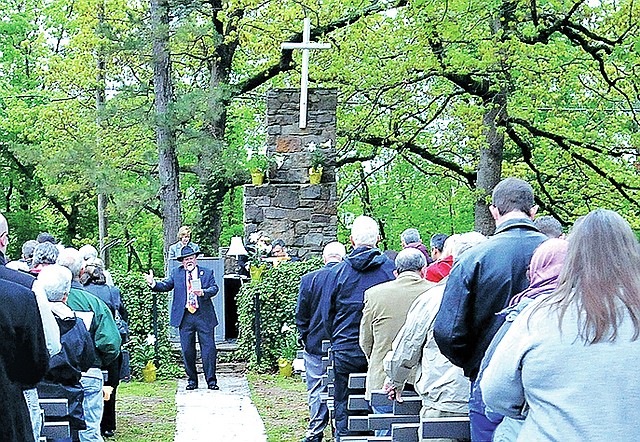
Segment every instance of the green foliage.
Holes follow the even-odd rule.
[[[149,360],[157,360],[158,375],[159,379],[172,379],[180,374],[181,370],[174,360],[169,340],[168,307],[166,293],[157,293],[158,331],[157,341],[158,355],[154,354],[154,344],[149,336],[153,336],[153,294],[146,283],[142,274],[137,272],[131,272],[111,271],[114,281],[121,291],[123,302],[129,314],[128,321],[131,337],[130,341],[124,347],[131,353],[131,362],[132,376],[138,379],[142,378],[141,370]]]
[[[307,261],[285,262],[263,273],[261,282],[254,281],[243,286],[238,296],[239,345],[239,351],[249,362],[251,367],[261,370],[276,368],[278,359],[283,356],[292,359],[297,349],[297,331],[295,325],[295,309],[301,276],[322,266],[319,258]],[[258,367],[255,351],[256,345],[256,299],[259,299],[260,310],[261,362]]]
[[[359,163],[342,168],[342,176],[338,184],[343,200],[339,208],[340,236],[344,242],[348,241],[350,224],[356,216],[363,214],[373,217],[379,224],[382,238],[380,248],[385,249],[401,250],[400,233],[407,228],[417,228],[421,234],[423,242],[428,244],[430,236],[437,233],[453,234],[467,232],[473,230],[473,196],[469,190],[445,174],[426,175],[414,165],[402,159],[395,159],[388,164],[382,163],[366,172]],[[419,162],[420,167],[424,166],[424,162]]]
[[[536,3],[470,0],[397,2],[340,0],[316,2],[242,0],[213,6],[210,2],[172,2],[170,27],[174,94],[172,128],[176,131],[185,224],[198,225],[196,240],[211,253],[218,234],[215,215],[223,213],[221,245],[242,231],[239,198],[226,198],[229,190],[248,181],[245,160],[247,146],[265,146],[265,91],[272,87],[298,87],[301,51],[293,51],[291,66],[279,46],[299,34],[303,15],[312,16],[313,40],[333,42],[332,51],[314,51],[309,76],[313,87],[336,87],[339,91],[337,123],[341,236],[345,238],[350,217],[364,212],[380,219],[385,247],[398,248],[397,233],[409,225],[418,227],[422,234],[463,232],[472,228],[474,193],[480,154],[487,148],[485,116],[498,92],[504,92],[507,109],[497,131],[504,137],[503,159],[494,163],[503,173],[532,181],[542,209],[568,224],[591,209],[605,207],[620,211],[636,227],[640,226],[640,175],[638,171],[638,103],[640,52],[640,10],[633,0],[574,3],[544,0]],[[153,107],[153,73],[148,3],[88,0],[43,2],[0,0],[0,177],[1,210],[8,216],[13,233],[8,253],[15,259],[22,243],[44,229],[74,246],[97,242],[96,193],[108,195],[109,241],[120,240],[112,249],[112,263],[127,269],[163,269],[162,239]],[[96,91],[107,89],[104,107],[96,108]],[[98,61],[104,61],[104,72],[98,72]]]
[[[316,171],[320,169],[325,165],[326,159],[325,155],[322,149],[321,149],[317,147],[312,151],[311,156],[311,167]]]
[[[246,163],[247,168],[253,173],[257,173],[259,172],[266,173],[269,169],[272,163],[271,159],[265,154],[253,153]]]

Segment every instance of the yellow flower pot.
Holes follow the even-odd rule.
[[[291,377],[293,373],[293,369],[292,362],[287,359],[283,358],[280,358],[278,362],[279,372],[280,375],[284,377]]]
[[[251,174],[252,184],[256,186],[262,185],[264,182],[264,173],[262,172],[251,172]]]
[[[320,184],[323,170],[322,167],[315,169],[313,167],[309,169],[309,180],[310,184]]]
[[[153,361],[148,361],[146,365],[142,370],[143,378],[144,382],[150,383],[156,381],[157,373],[157,369]]]

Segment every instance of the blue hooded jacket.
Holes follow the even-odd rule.
[[[378,284],[395,279],[395,264],[377,248],[365,247],[359,247],[351,252],[343,261],[332,268],[327,280],[323,291],[322,316],[332,343],[332,350],[360,349],[359,342],[359,329],[362,316],[364,293],[367,289]]]

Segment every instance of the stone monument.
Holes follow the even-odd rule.
[[[335,163],[337,89],[308,89],[306,128],[300,128],[299,117],[300,89],[278,89],[267,92],[267,154],[275,159],[276,163],[271,170],[266,184],[260,186],[244,185],[244,229],[245,237],[256,231],[262,231],[273,239],[282,238],[287,245],[290,255],[305,258],[312,256],[320,256],[324,245],[337,239],[337,203]],[[320,149],[325,157],[321,184],[309,184],[309,170],[314,149]]]

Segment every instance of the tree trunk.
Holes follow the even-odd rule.
[[[98,134],[96,142],[99,149],[101,145],[101,140],[100,136],[106,100],[105,94],[106,84],[105,76],[106,62],[102,48],[99,46],[97,55],[96,102],[96,123],[98,127]],[[100,188],[102,183],[98,183],[97,207],[99,240],[99,254],[104,263],[106,269],[109,267],[109,252],[105,247],[105,239],[108,235],[108,222],[106,213],[107,199],[107,195]],[[98,8],[98,34],[104,26],[104,3],[99,1]]]
[[[474,211],[474,229],[485,235],[491,235],[495,230],[495,223],[488,208],[490,201],[490,196],[496,184],[500,181],[504,147],[504,134],[498,130],[499,122],[506,117],[506,97],[504,93],[499,93],[490,101],[485,103],[486,111],[483,117],[483,121],[486,144],[481,148],[477,173],[476,200]]]
[[[198,198],[201,217],[196,228],[197,235],[202,242],[201,246],[213,256],[218,254],[222,220],[221,211],[225,195],[232,188],[242,182],[237,171],[231,174],[227,170],[226,165],[222,163],[222,151],[225,147],[225,136],[227,120],[227,106],[225,102],[230,99],[231,95],[228,82],[234,53],[238,43],[237,39],[217,46],[214,55],[207,61],[210,75],[209,82],[209,114],[211,118],[207,125],[207,131],[211,142],[199,155],[199,161],[196,170],[199,180]],[[212,15],[212,24],[223,38],[223,26],[218,20],[218,13],[214,11]],[[216,11],[222,7],[222,3],[217,0],[211,3]]]
[[[99,250],[100,258],[104,261],[105,268],[109,268],[109,250],[105,248],[105,239],[108,235],[108,222],[106,214],[107,198],[104,193],[99,193],[97,205],[98,213],[99,246]]]
[[[181,219],[179,176],[179,169],[176,151],[176,140],[173,122],[171,105],[173,97],[170,70],[171,70],[169,44],[169,6],[167,0],[151,0],[151,15],[153,39],[153,54],[154,86],[155,96],[154,103],[156,114],[155,126],[158,149],[158,169],[160,186],[158,195],[160,199],[163,225],[164,253],[166,258],[169,245],[175,242]]]

